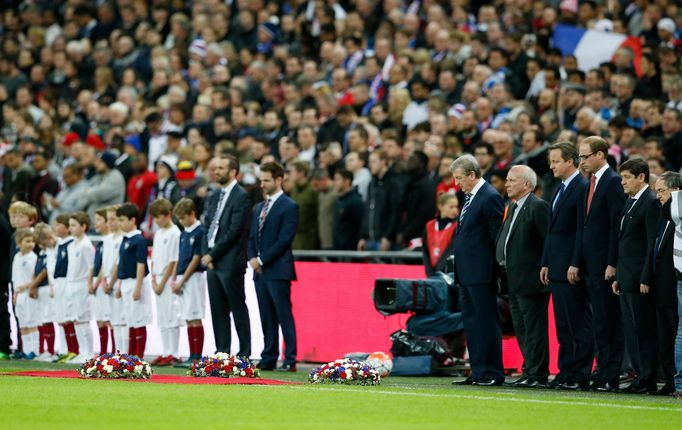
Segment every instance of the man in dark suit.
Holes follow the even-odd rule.
[[[522,376],[512,385],[516,387],[533,388],[546,385],[549,374],[548,308],[549,298],[549,288],[541,283],[540,274],[542,255],[548,223],[548,204],[532,193],[537,184],[537,175],[530,167],[523,165],[511,167],[506,180],[507,195],[513,200],[496,242],[496,259],[499,265],[501,278],[508,285],[509,301],[513,323],[518,343],[524,359]]]
[[[618,391],[619,379],[624,350],[624,342],[619,299],[612,293],[611,284],[615,280],[618,257],[618,238],[625,198],[620,177],[607,163],[608,143],[599,136],[591,136],[580,142],[579,149],[582,170],[591,174],[589,185],[581,202],[582,208],[578,211],[579,223],[582,229],[580,247],[585,270],[583,276],[586,282],[593,314],[593,325],[596,349],[597,370],[593,377],[591,388],[598,391]]]
[[[646,160],[639,158],[632,158],[621,165],[620,170],[624,191],[629,197],[624,207],[619,232],[619,248],[616,278],[612,285],[613,292],[620,297],[625,339],[625,347],[637,378],[622,391],[634,394],[654,393],[657,391],[656,379],[657,363],[656,317],[654,300],[650,290],[650,274],[645,264],[649,251],[654,245],[656,239],[660,214],[660,205],[649,185],[649,168]]]
[[[658,358],[664,384],[655,394],[660,395],[669,395],[675,391],[674,380],[675,370],[674,351],[675,341],[678,325],[677,279],[673,259],[673,239],[675,226],[671,218],[671,192],[678,191],[682,188],[682,177],[677,172],[664,172],[655,183],[656,195],[662,206],[661,215],[659,220],[656,240],[653,247],[650,251],[645,268],[650,274],[650,284],[644,284],[651,287],[654,298],[656,310],[656,320],[658,347]]]
[[[493,187],[482,179],[478,163],[472,155],[467,154],[454,161],[450,167],[456,182],[467,196],[460,212],[458,228],[454,238],[455,276],[461,292],[460,297],[472,373],[470,377],[457,383],[467,385],[498,386],[504,384],[504,374],[502,361],[501,332],[499,324],[493,276],[495,261],[495,241],[499,231],[504,207],[502,199]]]
[[[577,222],[577,214],[581,199],[587,186],[587,182],[577,169],[579,162],[578,153],[574,144],[567,142],[558,142],[551,146],[549,152],[550,167],[555,178],[560,181],[550,200],[550,220],[544,248],[540,278],[543,284],[550,286],[552,294],[556,329],[559,346],[558,363],[559,373],[549,385],[551,387],[572,390],[587,389],[592,366],[594,345],[591,315],[586,287],[583,279],[577,276],[580,258],[578,245],[581,230]]]
[[[271,370],[275,368],[279,354],[279,327],[281,327],[285,343],[284,360],[283,365],[276,370],[285,371],[296,371],[296,332],[292,310],[290,289],[292,280],[296,280],[293,255],[291,251],[299,220],[299,209],[295,202],[283,193],[282,188],[284,169],[280,164],[270,162],[262,165],[260,183],[266,200],[255,207],[249,239],[248,252],[250,264],[254,271],[254,279],[264,337],[264,347],[258,367],[264,370]]]
[[[12,238],[12,229],[8,220],[6,212],[0,206],[0,360],[8,359],[10,354],[11,340],[11,336],[10,315],[8,309],[8,305],[10,301],[9,286],[11,275],[10,254],[13,249]]]
[[[232,312],[240,345],[238,355],[249,357],[251,353],[250,319],[245,300],[244,279],[246,264],[246,248],[248,237],[250,202],[248,194],[237,182],[236,178],[240,169],[238,160],[232,156],[221,156],[216,165],[215,176],[222,190],[215,193],[206,220],[211,223],[206,226],[205,252],[201,262],[208,267],[207,277],[208,290],[216,348],[218,352],[229,352],[231,344],[230,312]]]

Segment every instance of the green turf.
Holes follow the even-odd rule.
[[[143,384],[129,382],[0,376],[0,421],[3,429],[83,429],[134,428],[138,429],[173,428],[312,429],[378,428],[383,429],[491,429],[569,429],[573,430],[625,428],[648,428],[655,429],[678,428],[682,419],[682,401],[648,396],[606,395],[538,390],[516,390],[504,388],[453,387],[450,378],[388,378],[378,387],[315,386],[307,385],[285,386],[195,385]],[[65,369],[71,366],[10,361],[0,363],[0,372],[41,369]],[[286,374],[264,372],[263,377],[302,381],[306,380],[306,373]],[[165,369],[161,373],[182,373],[179,369]]]

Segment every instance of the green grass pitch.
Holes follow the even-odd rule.
[[[565,392],[503,388],[456,387],[451,385],[451,378],[420,378],[388,377],[377,387],[315,385],[269,386],[143,384],[130,382],[0,376],[0,421],[3,429],[167,429],[171,428],[300,429],[541,429],[656,429],[679,428],[682,421],[682,401],[660,397]],[[74,366],[12,361],[0,362],[0,372],[45,369],[67,369]],[[263,377],[304,382],[307,378],[307,367],[294,374],[263,372]],[[163,368],[158,372],[182,374],[183,370]]]

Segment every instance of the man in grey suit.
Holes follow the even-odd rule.
[[[251,353],[251,340],[249,315],[245,300],[244,278],[246,267],[246,248],[249,229],[250,199],[246,191],[238,184],[236,179],[240,169],[238,160],[232,156],[221,156],[216,164],[215,174],[221,190],[215,192],[205,221],[209,223],[206,227],[207,232],[202,263],[208,267],[207,276],[209,299],[217,352],[230,352],[231,339],[230,312],[232,312],[240,345],[237,355],[249,357]]]

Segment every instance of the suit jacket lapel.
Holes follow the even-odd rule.
[[[281,205],[285,195],[281,195],[274,203],[269,209],[263,225],[264,229],[266,224],[267,226],[269,219],[272,217],[270,216],[274,214],[280,209],[278,209]]]
[[[667,241],[672,240],[675,227],[674,223],[671,222],[673,221],[668,221],[667,224],[667,228],[666,228],[658,248],[658,251],[656,255],[658,255],[664,247],[669,242]]]
[[[531,193],[526,200],[521,208],[511,229],[509,235],[509,239],[510,241],[515,232],[517,228],[521,223],[525,222],[527,217],[530,216],[529,206],[532,202],[534,197]]]
[[[555,210],[553,210],[552,215],[552,221],[554,221],[556,215],[559,211],[568,197],[576,186],[576,185],[578,179],[577,175],[568,185],[556,206]],[[558,195],[558,189],[551,203],[553,204],[557,193]]]

